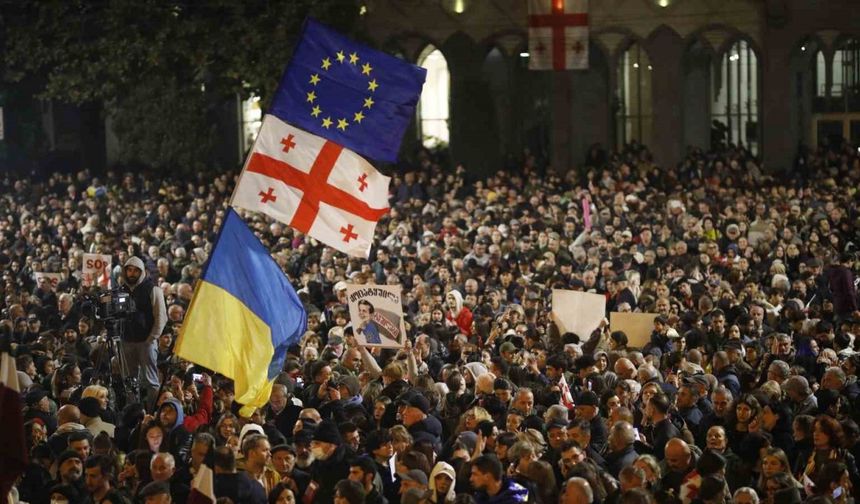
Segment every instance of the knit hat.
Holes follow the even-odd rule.
[[[246,437],[250,434],[255,433],[265,435],[263,428],[259,425],[250,423],[243,426],[240,432],[239,439],[239,446],[242,446]]]
[[[320,423],[317,427],[313,435],[313,440],[316,441],[339,445],[342,441],[341,437],[336,424],[334,422],[326,420]]]
[[[585,391],[580,394],[576,402],[576,405],[581,406],[599,406],[599,398],[594,392],[590,391]]]
[[[351,396],[355,396],[359,394],[361,390],[361,386],[358,379],[354,376],[349,375],[345,375],[340,377],[338,381],[338,385],[346,387],[348,391]]]
[[[47,397],[47,393],[41,389],[32,389],[26,396],[26,404],[29,406],[34,406],[40,402],[43,398]]]
[[[68,449],[62,452],[59,456],[57,460],[57,467],[60,467],[66,461],[70,459],[75,458],[79,459],[83,464],[83,459],[78,452]]]

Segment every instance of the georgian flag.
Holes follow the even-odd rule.
[[[388,193],[390,178],[381,174],[361,156],[337,144],[293,126],[272,115],[267,115],[243,170],[230,205],[263,213],[348,255],[367,258],[372,244],[377,221],[389,210]]]
[[[588,48],[589,38],[588,15],[588,0],[529,0],[528,24],[529,40],[529,70],[564,70],[588,68]]]

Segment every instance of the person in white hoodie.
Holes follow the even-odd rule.
[[[122,283],[125,289],[130,293],[136,308],[135,312],[129,315],[125,321],[125,331],[122,337],[122,352],[129,373],[139,377],[141,389],[147,391],[147,404],[154,404],[159,388],[159,381],[157,369],[157,340],[167,322],[167,312],[163,292],[147,275],[144,263],[139,257],[131,257],[124,263]]]
[[[435,504],[445,504],[454,503],[456,496],[455,490],[456,474],[454,468],[446,462],[440,461],[432,469],[429,481],[429,486],[431,494],[430,501]]]

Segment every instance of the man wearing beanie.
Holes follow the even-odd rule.
[[[157,355],[157,340],[167,322],[167,314],[163,291],[147,276],[144,262],[139,257],[131,257],[124,263],[122,285],[130,293],[135,305],[135,311],[126,320],[122,343],[122,351],[130,374],[138,376],[141,389],[147,391],[146,401],[153,404],[159,388],[159,379],[156,365]]]
[[[315,430],[311,443],[311,451],[315,460],[310,469],[312,480],[307,489],[303,498],[308,502],[326,504],[334,502],[335,488],[337,482],[348,477],[349,471],[349,466],[346,460],[346,448],[341,438],[337,425],[333,422],[327,420],[320,423]]]
[[[83,465],[83,459],[76,451],[68,449],[62,452],[57,459],[57,478],[53,485],[66,485],[74,488],[81,496],[85,493],[83,476],[84,472]]]

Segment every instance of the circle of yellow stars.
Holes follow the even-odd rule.
[[[322,80],[321,76],[328,72],[330,68],[334,64],[359,66],[360,58],[356,51],[348,54],[340,50],[335,53],[334,59],[328,57],[322,58],[320,67],[321,71],[310,75],[309,85],[313,87],[306,95],[306,102],[311,104],[310,116],[321,120],[321,126],[326,129],[330,129],[336,122],[336,128],[344,132],[352,124],[361,124],[362,120],[366,118],[365,112],[369,113],[375,102],[372,97],[379,85],[376,79],[371,76],[373,68],[368,61],[360,65],[362,75],[368,77],[367,90],[371,95],[365,98],[362,108],[353,114],[352,122],[346,117],[334,118],[330,115],[324,115],[324,112],[316,102],[317,96],[314,89]]]

